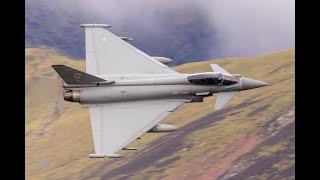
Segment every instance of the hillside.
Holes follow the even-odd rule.
[[[120,159],[89,159],[88,154],[93,152],[93,147],[88,110],[77,105],[63,101],[59,78],[51,68],[50,64],[66,64],[84,70],[84,62],[72,60],[49,48],[26,48],[26,178],[31,179],[102,179],[143,179],[147,178],[158,179],[245,179],[256,177],[262,179],[279,178],[294,179],[295,159],[294,79],[294,50],[287,50],[257,57],[239,58],[229,58],[186,64],[173,68],[180,72],[192,72],[211,71],[209,64],[213,62],[219,64],[228,71],[264,81],[270,84],[270,86],[238,93],[221,111],[213,112],[215,96],[208,98],[202,103],[191,103],[183,105],[180,109],[167,118],[165,122],[179,126],[179,130],[174,132],[161,134],[146,134],[130,146],[139,147],[140,151],[132,152],[119,152],[125,157]]]

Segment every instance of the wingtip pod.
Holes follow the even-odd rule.
[[[119,154],[89,154],[89,158],[118,158],[123,157]]]
[[[112,27],[112,25],[106,24],[81,24],[80,27],[85,28],[99,27],[104,28],[108,28]]]

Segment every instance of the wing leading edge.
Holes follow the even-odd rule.
[[[102,24],[84,24],[80,26],[85,28],[86,54],[86,72],[90,74],[95,74],[99,75],[104,74],[170,74],[177,73],[165,65],[155,60],[151,57],[136,48],[112,33],[105,29],[111,26]]]
[[[100,104],[89,107],[91,120],[91,124],[94,142],[95,154],[89,156],[91,157],[118,157],[117,152],[139,137],[140,136],[148,131],[168,116],[185,102],[188,101],[183,99],[175,100],[169,99],[171,100],[154,100],[138,101],[104,104]]]

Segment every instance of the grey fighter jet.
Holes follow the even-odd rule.
[[[119,37],[108,31],[111,26],[103,24],[85,24],[81,25],[85,30],[86,54],[86,73],[64,65],[51,65],[63,80],[64,96],[64,100],[79,103],[84,107],[89,108],[95,153],[88,156],[92,158],[98,158],[111,157],[109,158],[121,157],[121,155],[117,154],[119,150],[135,150],[138,148],[127,147],[128,144],[137,139],[146,132],[168,132],[177,130],[177,127],[167,124],[158,124],[185,103],[196,102],[202,102],[204,98],[217,93],[217,99],[215,105],[216,110],[221,109],[232,97],[236,92],[266,86],[264,82],[240,76],[241,75],[231,74],[216,64],[211,64],[212,72],[207,72],[191,74],[183,74],[176,72],[164,64],[171,62],[170,58],[158,57],[152,57],[146,54],[129,44],[132,39],[125,37]]]

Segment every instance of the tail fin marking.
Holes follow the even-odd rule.
[[[52,65],[52,68],[56,71],[66,84],[79,85],[88,84],[92,84],[107,81],[103,79],[86,73],[70,67],[63,65]]]

